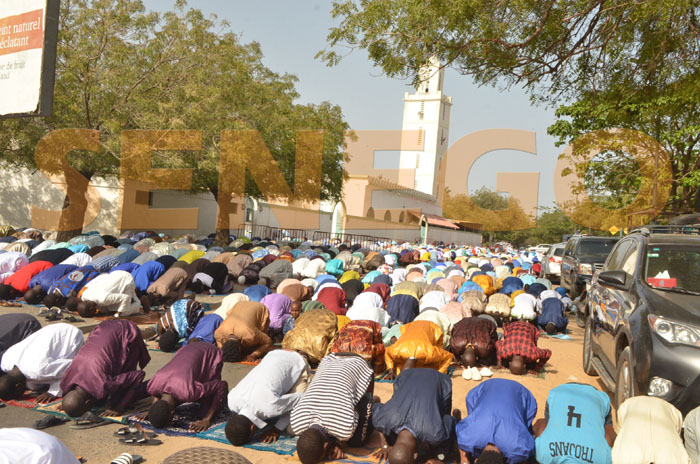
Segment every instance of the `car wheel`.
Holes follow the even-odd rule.
[[[635,388],[634,373],[632,364],[631,347],[626,347],[619,356],[617,364],[617,370],[615,394],[615,400],[616,408],[619,408],[626,399],[636,396]]]
[[[593,350],[592,345],[593,327],[593,323],[591,318],[586,318],[585,327],[583,346],[583,369],[585,373],[592,376],[596,376],[597,372],[593,366]]]
[[[578,285],[576,283],[576,278],[572,276],[572,281],[568,288],[571,300],[575,300],[580,294],[580,293],[578,289]]]

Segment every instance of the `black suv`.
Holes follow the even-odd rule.
[[[586,302],[587,310],[583,351],[583,368],[588,375],[599,374],[606,387],[614,393],[616,408],[627,398],[637,395],[657,396],[672,403],[685,414],[700,404],[700,227],[649,226],[635,231],[617,243],[600,271],[594,275]]]
[[[568,291],[571,298],[575,299],[586,289],[586,283],[590,281],[595,271],[601,269],[608,255],[620,238],[608,237],[583,236],[577,235],[571,237],[567,242],[565,247],[561,265],[561,275],[560,279],[561,285]]]

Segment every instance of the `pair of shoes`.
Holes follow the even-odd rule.
[[[489,368],[485,367],[480,370],[476,367],[469,368],[465,368],[462,374],[462,377],[467,380],[471,380],[480,381],[485,377],[490,377],[494,374]]]
[[[472,368],[465,368],[462,374],[462,377],[467,380],[472,380],[479,381],[483,378],[482,377],[479,370],[475,367],[470,367]]]

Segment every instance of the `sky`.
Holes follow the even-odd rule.
[[[330,16],[331,2],[327,0],[244,0],[190,0],[188,4],[229,23],[232,31],[240,35],[242,42],[259,41],[264,57],[264,64],[275,72],[295,74],[299,79],[296,87],[300,97],[298,103],[318,103],[326,101],[339,105],[342,109],[345,119],[353,130],[401,130],[404,92],[415,91],[409,82],[387,77],[373,65],[363,50],[353,50],[336,67],[327,67],[325,63],[314,57],[317,52],[327,47],[326,37],[329,29],[338,22]],[[448,68],[445,76],[444,93],[452,98],[450,137],[449,144],[453,144],[460,138],[478,130],[491,129],[516,129],[536,132],[537,156],[522,152],[496,151],[484,155],[473,165],[468,178],[468,190],[473,191],[482,186],[496,189],[496,171],[523,172],[540,171],[539,191],[539,206],[552,206],[554,201],[553,184],[554,167],[561,148],[555,147],[555,140],[546,133],[547,127],[555,121],[554,108],[532,105],[525,91],[519,88],[502,89],[476,86],[471,79]],[[144,0],[147,8],[162,11],[172,7],[174,2],[167,0]]]

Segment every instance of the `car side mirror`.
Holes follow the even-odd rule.
[[[614,287],[626,287],[627,274],[624,271],[617,270],[613,271],[609,271],[599,272],[598,279],[604,283],[610,285]]]

